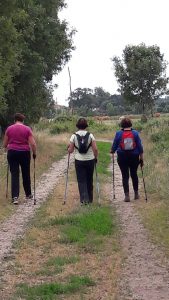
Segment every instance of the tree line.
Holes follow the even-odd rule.
[[[57,75],[68,61],[74,48],[73,43],[73,35],[76,30],[69,30],[69,26],[65,20],[61,21],[59,17],[59,13],[66,5],[64,0],[8,0],[4,1],[0,0],[0,25],[1,29],[0,34],[0,125],[5,128],[13,119],[13,114],[19,111],[26,114],[28,123],[37,122],[41,116],[51,117],[55,111],[55,104],[52,93],[54,88],[51,84],[53,75]],[[143,113],[152,112],[155,110],[167,112],[169,108],[166,70],[167,64],[157,45],[147,46],[144,43],[137,46],[127,45],[123,51],[122,58],[116,56],[111,59],[115,70],[115,75],[119,84],[118,94],[111,95],[101,87],[97,87],[93,90],[88,88],[78,88],[72,92],[68,100],[70,109],[81,115],[90,115],[103,114],[114,115],[128,113]],[[164,94],[166,98],[161,98]]]
[[[169,79],[166,75],[166,71],[167,63],[164,59],[164,55],[160,53],[160,49],[157,45],[147,46],[144,43],[137,46],[127,45],[123,51],[122,58],[116,56],[112,58],[113,66],[114,64],[115,73],[119,86],[118,92],[121,94],[111,95],[100,87],[97,87],[93,90],[86,88],[79,88],[72,92],[69,98],[69,106],[80,114],[85,115],[103,114],[112,115],[128,113],[132,113],[153,114],[154,110],[165,112],[169,111],[168,87],[167,86]]]
[[[88,116],[103,115],[113,116],[117,115],[130,114],[143,114],[141,103],[135,102],[131,103],[126,100],[123,95],[119,94],[115,94],[111,95],[110,93],[105,91],[102,87],[97,87],[93,89],[87,88],[78,88],[74,90],[68,100],[69,102],[69,107],[73,109],[74,113],[78,115]],[[162,112],[164,113],[169,112],[169,95],[164,97],[160,97],[155,99],[154,106],[154,112]],[[151,110],[147,110],[147,114],[151,114]]]
[[[37,122],[38,118],[54,108],[54,103],[52,93],[51,81],[54,74],[58,74],[62,69],[65,64],[70,58],[73,47],[72,37],[75,30],[69,30],[69,27],[65,20],[60,20],[58,14],[66,5],[64,0],[0,0],[0,91],[0,123],[2,127],[6,126],[8,121],[12,120],[14,113],[18,111],[25,113],[28,117],[27,122]]]

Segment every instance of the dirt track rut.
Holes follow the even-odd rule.
[[[67,155],[64,158],[57,162],[53,163],[49,170],[43,174],[38,183],[36,189],[36,196],[37,204],[33,206],[33,200],[30,200],[26,203],[20,204],[15,213],[11,217],[1,224],[0,229],[0,264],[3,259],[7,257],[10,252],[12,248],[13,242],[19,237],[23,236],[26,229],[28,223],[34,215],[37,210],[43,202],[45,202],[47,198],[57,184],[61,176],[63,176],[66,171],[67,167]],[[69,162],[72,162],[73,158],[72,156]]]
[[[157,247],[150,242],[147,231],[142,224],[139,216],[134,208],[134,200],[129,203],[125,203],[123,200],[123,193],[121,181],[121,175],[116,162],[115,165],[115,177],[116,199],[112,201],[112,205],[115,206],[121,223],[121,244],[125,258],[124,264],[122,268],[122,272],[121,277],[118,282],[118,294],[115,300],[169,300],[169,265],[168,261]],[[0,231],[0,263],[9,255],[12,249],[13,242],[19,237],[22,237],[27,227],[28,223],[34,215],[36,211],[47,198],[59,181],[60,177],[64,176],[67,166],[67,155],[61,161],[55,162],[49,170],[41,178],[37,185],[36,191],[37,199],[37,204],[35,207],[30,200],[29,203],[19,205],[15,213],[7,220],[1,224]],[[104,295],[100,295],[100,299],[107,300],[112,299]],[[71,162],[73,161],[73,157],[71,157]],[[144,201],[142,198],[138,201]]]
[[[121,243],[125,257],[125,261],[122,270],[121,279],[119,282],[119,293],[117,299],[120,300],[169,300],[169,264],[163,253],[154,245],[150,241],[146,230],[142,224],[139,216],[134,208],[134,199],[129,203],[125,203],[123,200],[124,197],[122,189],[121,176],[119,169],[116,162],[115,169],[116,187],[116,200],[113,200],[113,204],[116,208],[121,221],[122,230]],[[143,195],[139,201],[145,201]],[[132,186],[130,190],[132,191]]]

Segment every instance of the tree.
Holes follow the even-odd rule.
[[[160,53],[160,49],[157,45],[150,46],[146,46],[145,44],[141,44],[137,46],[127,45],[123,51],[122,59],[115,56],[112,60],[114,64],[115,70],[115,75],[120,86],[121,93],[124,97],[130,104],[137,103],[141,106],[143,114],[147,108],[153,112],[155,100],[160,96],[166,93],[168,80],[165,73],[167,64],[164,60],[164,56]]]
[[[39,117],[45,115],[47,109],[50,108],[53,101],[51,91],[51,81],[54,74],[58,74],[69,59],[74,48],[72,44],[72,38],[74,30],[70,31],[66,22],[59,19],[58,14],[61,9],[66,6],[64,0],[10,0],[4,1],[0,0],[0,6],[1,10],[0,17],[0,24],[2,29],[0,33],[0,120],[1,124],[6,125],[6,120],[11,121],[14,113],[18,111],[26,114],[28,122],[34,122],[38,121]]]
[[[0,0],[0,29],[1,27],[0,36],[0,114],[4,114],[7,110],[8,105],[7,104],[6,93],[12,91],[13,87],[13,77],[17,75],[19,71],[19,58],[21,51],[18,46],[17,42],[18,38],[18,34],[16,29],[12,21],[13,9],[15,9],[15,1],[10,0],[4,1]]]
[[[91,115],[95,114],[96,111],[98,115],[99,114],[106,114],[106,106],[108,101],[110,101],[111,95],[110,93],[104,91],[103,88],[99,87],[95,87],[94,90],[93,90],[89,88],[78,88],[71,93],[71,95],[68,100],[69,100],[69,107],[73,107],[76,112],[85,115]]]
[[[86,88],[76,88],[71,94],[68,100],[69,100],[69,107],[72,108],[73,106],[73,110],[78,113],[81,114],[85,115],[84,116],[88,115],[88,112],[91,111],[92,108],[94,108],[93,105],[95,98],[94,98],[92,89]]]

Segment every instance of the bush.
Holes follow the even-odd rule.
[[[139,122],[135,122],[133,125],[133,129],[134,129],[140,132],[143,130],[143,124],[142,124]]]
[[[151,137],[152,142],[154,142],[155,143],[160,141],[161,137],[161,132],[157,132],[159,133],[155,133],[151,134],[150,139]]]
[[[63,123],[64,124],[58,123],[56,124],[52,124],[51,128],[50,129],[50,133],[53,134],[59,134],[63,132],[67,132],[69,131],[69,127],[68,125]]]

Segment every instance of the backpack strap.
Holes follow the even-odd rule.
[[[92,138],[91,141],[88,146],[87,148],[87,152],[91,146],[92,142]],[[87,132],[86,136],[87,134],[88,136],[88,138],[89,140],[90,132]]]
[[[84,137],[76,133],[74,133],[77,138],[77,141],[79,137],[82,138],[80,137]],[[84,135],[88,138],[89,138],[90,134],[90,132],[88,132]],[[87,152],[88,151],[92,143],[92,141],[91,141],[88,146],[87,148]],[[75,144],[74,142],[74,146],[78,151],[78,148]]]
[[[77,142],[78,142],[78,138],[80,135],[74,132],[74,133],[77,138]],[[78,151],[78,148],[75,144],[74,142],[74,146]]]

